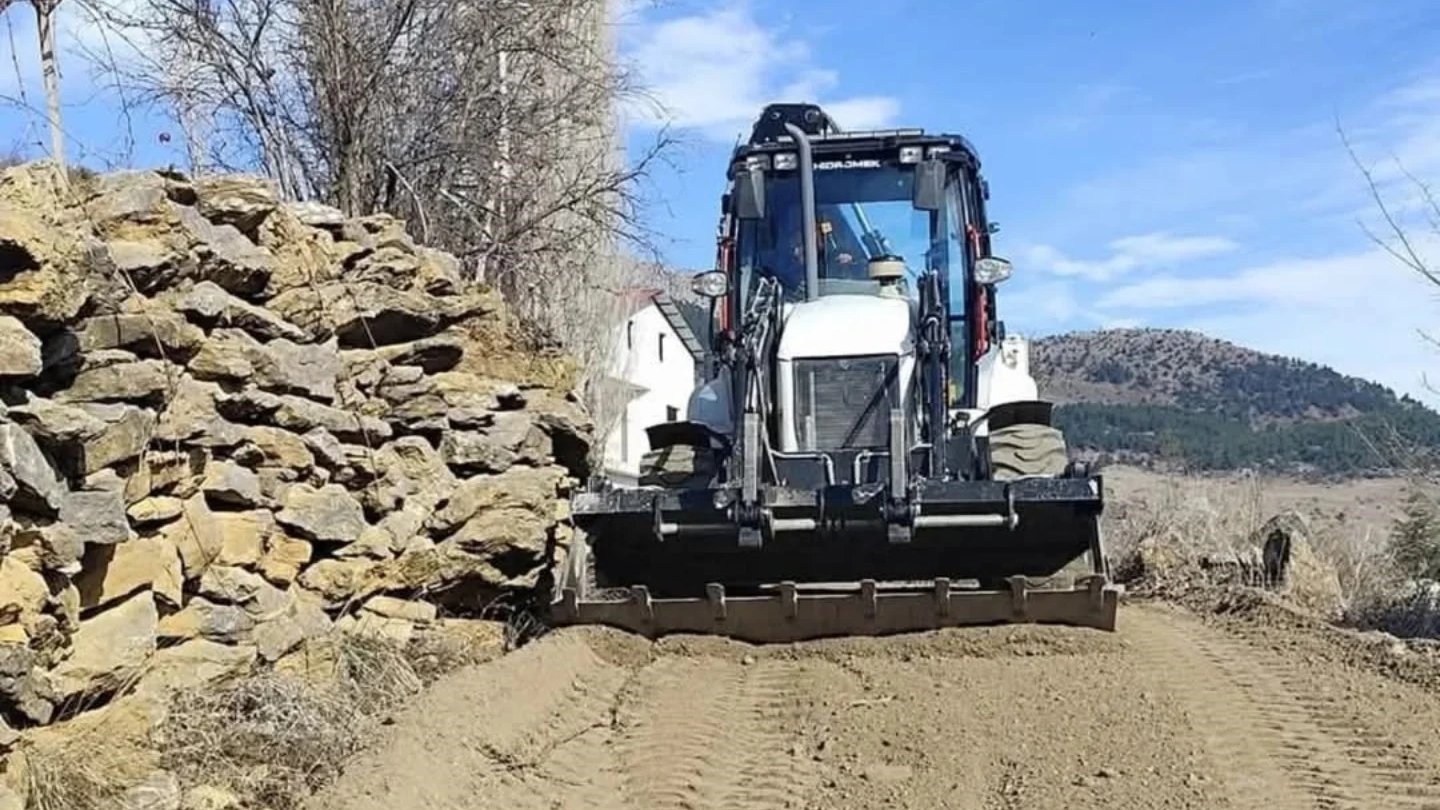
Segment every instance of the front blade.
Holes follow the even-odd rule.
[[[1107,579],[1098,521],[1103,498],[1098,481],[1079,479],[1034,479],[1009,482],[948,482],[919,488],[916,525],[899,538],[890,532],[873,492],[832,487],[813,491],[768,487],[762,492],[772,529],[760,544],[743,544],[720,490],[617,490],[578,499],[575,511],[579,531],[552,592],[551,617],[556,624],[604,624],[653,638],[670,633],[714,634],[755,642],[782,642],[834,636],[881,635],[973,625],[1013,623],[1051,623],[1114,630],[1119,592]]]
[[[938,579],[925,588],[887,589],[868,579],[844,593],[802,590],[793,583],[780,583],[773,593],[728,597],[720,584],[711,584],[704,598],[651,598],[646,587],[633,588],[619,599],[581,599],[579,588],[565,588],[551,613],[556,625],[601,624],[652,638],[674,633],[718,635],[755,643],[779,643],[840,636],[877,636],[964,626],[1016,623],[1058,624],[1114,631],[1120,590],[1098,574],[1067,590],[1031,589],[1025,577],[1012,577],[1007,590],[964,591],[952,588],[948,580]]]

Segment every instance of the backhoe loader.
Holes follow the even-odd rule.
[[[1104,498],[1102,477],[1070,456],[1030,373],[1027,344],[997,320],[996,289],[1013,273],[1010,262],[991,253],[993,226],[985,214],[989,191],[975,150],[963,137],[914,129],[842,131],[820,106],[802,103],[768,105],[729,163],[721,205],[716,269],[694,277],[694,291],[710,303],[712,359],[681,420],[652,426],[638,487],[596,479],[572,498],[575,538],[553,559],[548,607],[553,624],[603,624],[651,637],[672,633],[716,634],[754,642],[780,642],[840,635],[874,635],[993,623],[1057,623],[1114,630],[1119,590],[1109,580],[1099,523]]]

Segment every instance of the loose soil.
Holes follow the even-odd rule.
[[[882,639],[864,638],[757,647],[712,638],[678,637],[654,643],[595,627],[553,633],[504,658],[448,676],[393,721],[388,737],[347,767],[344,777],[310,802],[313,810],[524,808],[729,808],[975,808],[1264,808],[1440,808],[1440,667],[1424,652],[1353,637],[1252,604],[1219,614],[1154,603],[1126,605],[1117,633],[1035,626],[964,629]]]

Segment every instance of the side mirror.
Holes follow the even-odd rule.
[[[973,273],[976,282],[985,285],[994,284],[1004,281],[1012,275],[1013,269],[1012,265],[1008,260],[997,257],[985,257],[975,260]]]
[[[694,275],[691,286],[694,293],[702,297],[713,299],[721,298],[728,293],[728,278],[724,271],[716,270]]]
[[[940,160],[932,158],[916,164],[912,197],[912,203],[915,209],[927,211],[937,211],[942,209],[944,204],[946,173],[945,164]]]
[[[742,171],[736,176],[735,203],[736,216],[742,220],[757,220],[765,218],[765,180],[764,171],[753,168]]]

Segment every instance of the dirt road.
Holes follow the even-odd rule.
[[[1153,604],[1126,607],[1117,634],[1046,627],[984,628],[887,639],[839,640],[765,649],[695,637],[652,644],[607,631],[558,632],[490,665],[445,679],[394,723],[389,737],[311,805],[316,810],[448,810],[452,808],[727,808],[1122,808],[1129,810],[1160,808],[1440,808],[1440,686],[1432,664],[1414,654],[1354,648],[1285,622],[1206,620],[1177,608]]]

